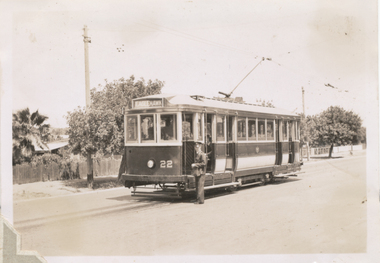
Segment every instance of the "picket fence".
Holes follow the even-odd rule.
[[[366,145],[364,144],[362,145],[353,145],[339,146],[333,147],[333,153],[337,153],[353,151],[364,150],[366,149]],[[330,149],[330,147],[319,147],[317,148],[309,148],[309,154],[310,156],[314,156],[324,154],[328,154]],[[307,156],[307,149],[305,145],[301,150],[302,152],[302,156],[305,157]]]
[[[13,166],[13,184],[21,184],[37,182],[46,181],[62,180],[62,177],[64,170],[57,165],[59,164],[54,163],[47,165],[38,165],[34,167],[30,164],[25,164]],[[94,177],[99,176],[105,176],[116,175],[118,174],[121,162],[121,159],[106,158],[98,161],[94,160],[93,166],[94,172]],[[76,178],[87,178],[87,162],[81,162],[71,166],[71,170],[76,176]]]

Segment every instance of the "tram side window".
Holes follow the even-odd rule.
[[[238,127],[238,140],[246,140],[246,118],[238,118],[237,129]]]
[[[284,141],[288,140],[287,124],[287,121],[283,121],[282,124],[282,129],[283,139]]]
[[[223,115],[217,115],[217,141],[225,141],[225,129],[224,131],[225,123],[225,116]]]
[[[265,120],[258,120],[258,140],[266,140],[265,133]]]
[[[296,140],[300,140],[300,122],[297,121],[296,123],[297,127],[296,136]]]
[[[155,131],[154,116],[152,115],[144,115],[146,116],[141,116],[141,140],[142,142],[147,141],[154,141],[154,129]]]
[[[176,115],[172,114],[170,114],[160,115],[161,138],[161,140],[176,140]]]
[[[182,125],[182,128],[183,140],[193,140],[193,132],[192,134],[193,128],[193,115],[191,114],[184,114]]]
[[[136,142],[137,140],[137,116],[128,116],[127,119],[127,141],[132,142]]]
[[[272,120],[267,120],[267,140],[274,140],[274,121]]]
[[[256,120],[248,119],[248,139],[251,140],[256,140]]]
[[[289,141],[291,141],[295,140],[295,122],[291,121],[289,123]]]

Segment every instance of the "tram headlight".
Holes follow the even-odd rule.
[[[150,159],[147,163],[148,168],[152,169],[153,168],[155,164],[154,160]]]

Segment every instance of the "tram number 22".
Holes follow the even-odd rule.
[[[171,160],[166,160],[168,161],[164,160],[161,160],[160,163],[160,168],[172,168],[173,166],[173,161]]]

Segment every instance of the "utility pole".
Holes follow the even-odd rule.
[[[84,36],[83,34],[84,39],[84,43],[85,61],[85,79],[86,97],[86,109],[88,109],[91,103],[90,98],[90,87],[89,68],[89,60],[88,43],[91,43],[91,39],[88,37],[87,32],[87,27],[85,24],[83,29],[84,31]]]
[[[90,88],[89,67],[89,60],[88,43],[92,43],[90,37],[88,37],[87,32],[87,27],[85,24],[83,29],[84,31],[83,38],[84,43],[85,63],[85,75],[86,105],[86,111],[88,110],[91,104],[90,97]],[[93,162],[92,158],[91,153],[89,150],[87,153],[87,183],[89,188],[93,188]]]

